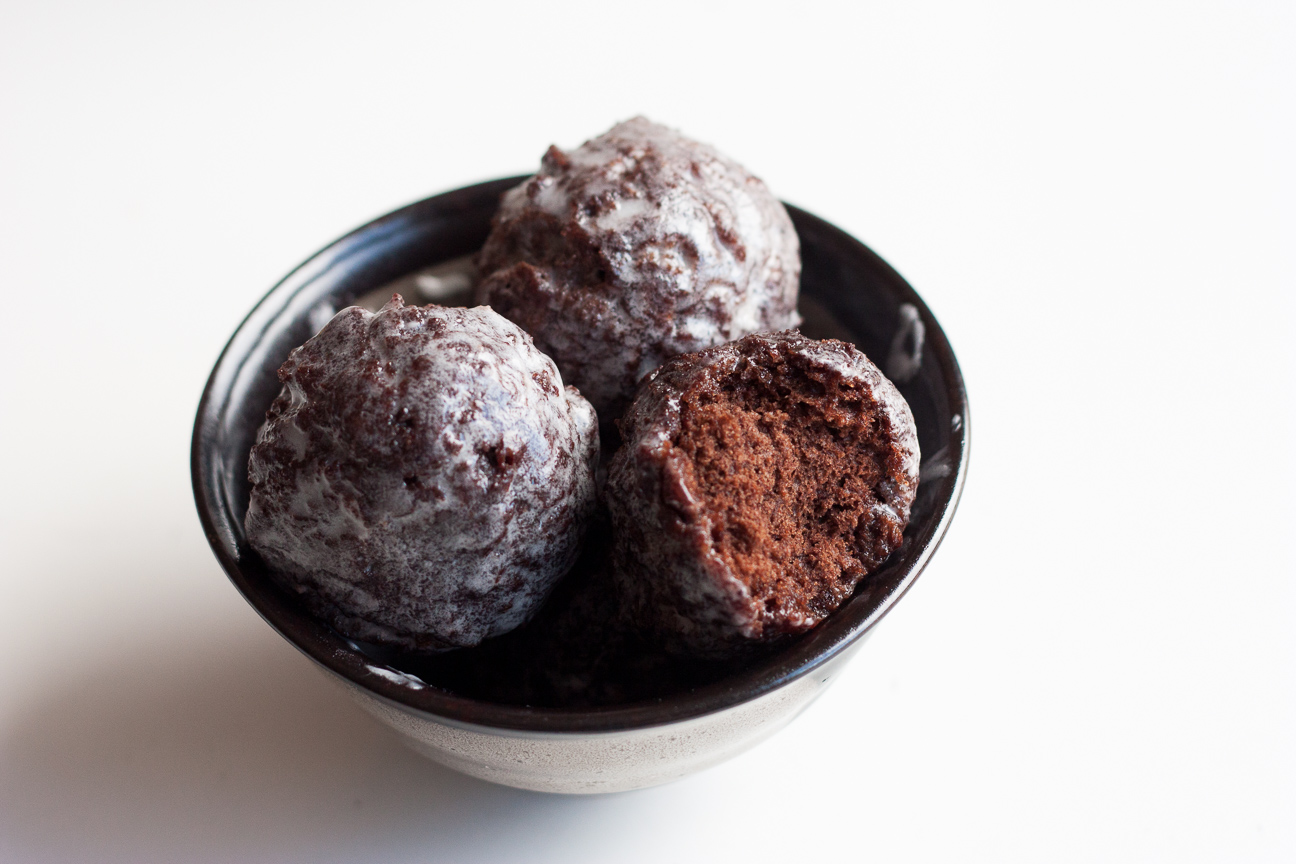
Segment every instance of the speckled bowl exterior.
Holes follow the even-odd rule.
[[[197,508],[209,542],[229,579],[269,624],[346,688],[366,710],[399,732],[415,750],[463,773],[518,788],[567,793],[614,792],[665,783],[730,758],[780,729],[814,700],[926,566],[949,526],[966,476],[970,443],[966,393],[955,357],[937,322],[911,287],[881,259],[846,233],[797,208],[788,207],[802,248],[801,311],[806,335],[846,339],[865,351],[893,379],[913,410],[923,457],[922,479],[902,546],[827,620],[780,651],[715,684],[647,703],[592,709],[544,709],[476,701],[431,686],[401,670],[399,656],[362,648],[310,616],[295,599],[277,587],[248,543],[242,527],[248,504],[247,459],[258,428],[280,387],[275,373],[292,349],[309,338],[323,315],[418,270],[475,252],[485,239],[500,195],[526,178],[512,177],[460,189],[412,204],[363,226],[322,250],[277,284],[240,325],[216,364],[200,403],[192,442],[192,474]]]

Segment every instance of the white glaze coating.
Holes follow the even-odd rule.
[[[800,268],[799,241],[787,212],[761,181],[719,152],[639,116],[567,153],[551,147],[537,176],[505,194],[480,260],[484,277],[476,297],[522,325],[606,419],[616,416],[629,401],[640,378],[674,355],[704,349],[754,332],[795,327]]]
[[[368,672],[396,684],[415,690],[425,689],[428,684],[415,675],[388,668],[376,666],[370,664],[366,666]]]
[[[920,370],[925,339],[925,326],[922,321],[917,307],[908,303],[902,303],[899,308],[899,325],[891,343],[886,364],[886,371],[889,378],[900,383],[905,383],[912,379]]]
[[[518,327],[485,308],[405,307],[398,296],[375,314],[354,306],[342,311],[315,337],[293,353],[279,373],[285,389],[268,414],[248,466],[253,491],[246,522],[248,538],[279,579],[348,637],[423,649],[471,645],[524,623],[572,563],[595,498],[593,472],[598,450],[596,413],[574,388],[564,388],[557,368]]]

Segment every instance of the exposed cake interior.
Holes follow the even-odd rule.
[[[889,445],[885,419],[860,383],[786,352],[764,352],[741,360],[736,374],[715,377],[683,394],[680,403],[681,428],[673,448],[682,457],[686,483],[710,515],[712,546],[750,593],[754,605],[753,635],[767,637],[808,629],[848,598],[861,578],[879,565],[900,541],[903,524],[875,491],[885,479]]]

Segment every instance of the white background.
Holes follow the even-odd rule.
[[[1296,33],[1291,3],[624,4],[24,3],[0,3],[0,490],[0,859],[18,861],[1115,861],[1296,861],[1296,591],[1293,587],[1293,439]],[[856,233],[908,277],[942,322],[963,364],[972,404],[973,465],[960,513],[933,564],[832,689],[787,730],[735,761],[664,788],[584,800],[525,793],[466,779],[414,757],[262,623],[228,583],[205,545],[191,501],[187,461],[191,421],[208,371],[243,314],[290,268],[341,233],[406,202],[472,182],[532,170],[548,143],[572,146],[639,112],[714,144],[764,177],[776,193]]]

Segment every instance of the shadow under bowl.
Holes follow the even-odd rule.
[[[271,627],[343,684],[366,710],[397,730],[417,751],[466,774],[520,788],[567,793],[620,791],[663,783],[723,761],[757,743],[787,723],[811,702],[912,584],[934,554],[953,516],[967,472],[969,441],[967,398],[959,367],[941,328],[917,294],[893,269],[863,244],[810,213],[788,206],[802,247],[802,311],[807,335],[849,339],[890,374],[913,410],[923,457],[923,476],[902,545],[878,571],[862,581],[852,598],[815,629],[778,651],[715,683],[646,702],[582,709],[541,708],[476,700],[433,686],[401,670],[399,661],[368,651],[307,614],[296,600],[277,587],[248,543],[242,527],[248,504],[247,460],[258,429],[280,387],[276,369],[337,309],[416,271],[475,252],[484,242],[501,193],[526,178],[510,177],[460,189],[417,202],[367,224],[324,248],[275,286],[240,325],[217,362],[201,400],[194,429],[191,468],[197,508],[210,545],[233,584]]]

